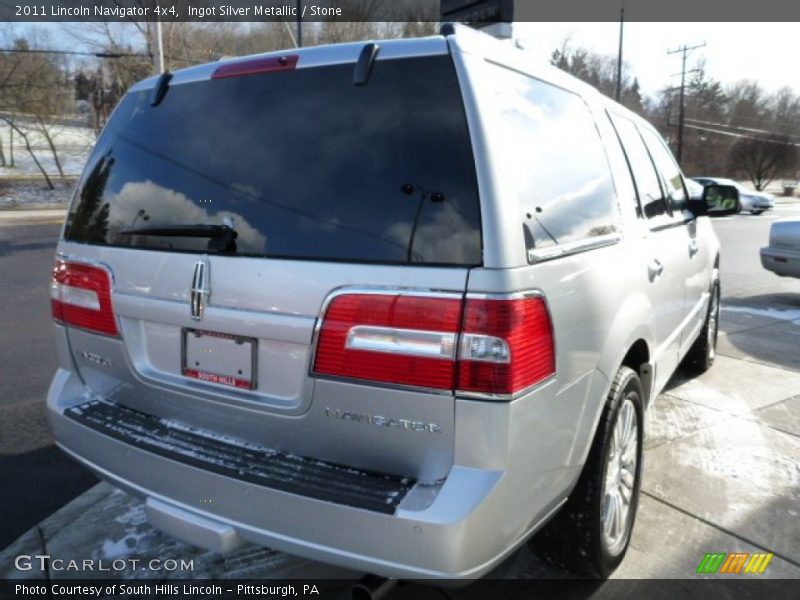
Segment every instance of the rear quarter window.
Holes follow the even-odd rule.
[[[491,82],[495,104],[500,112],[498,138],[502,150],[501,166],[515,186],[517,208],[525,227],[526,246],[531,250],[545,249],[619,233],[620,215],[616,194],[604,145],[589,108],[580,96],[527,75],[499,66],[493,66]]]
[[[413,264],[477,265],[482,263],[480,212],[474,162],[459,85],[450,55],[377,61],[367,86],[353,85],[353,63],[173,85],[157,108],[150,106],[149,91],[130,93],[118,108],[90,158],[68,216],[65,239],[76,242],[151,250],[200,253],[216,249],[206,238],[130,233],[136,230],[184,225],[232,225],[237,233],[234,247],[224,249],[229,254],[258,257]]]

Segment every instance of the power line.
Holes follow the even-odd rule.
[[[749,135],[745,133],[740,133],[696,125],[689,123],[685,124],[686,129],[687,128],[709,133],[741,139],[745,139],[764,140],[764,138],[759,136]],[[789,141],[785,140],[770,140],[773,141],[778,141],[783,144],[800,147],[800,142]],[[718,124],[722,127],[726,127],[724,124]]]
[[[729,124],[719,123],[697,119],[687,118],[685,120],[694,124],[705,125],[717,127],[723,127],[727,129],[735,129],[746,132],[756,134],[764,134],[777,137],[783,137],[800,138],[800,134],[778,132],[765,129],[762,129]]]
[[[745,134],[699,126],[690,124],[686,124],[686,127],[692,129],[740,139],[747,139],[762,140],[765,138]],[[797,147],[800,147],[800,142],[794,142],[781,140],[780,143]],[[777,141],[776,139],[771,141]]]
[[[60,54],[73,55],[90,56],[100,58],[112,58],[135,57],[150,57],[146,54],[142,53],[102,52],[68,51],[64,50],[46,49],[1,48],[0,48],[0,52],[7,53],[20,53],[43,54]]]

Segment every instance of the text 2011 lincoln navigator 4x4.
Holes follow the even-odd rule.
[[[460,27],[431,38],[318,47],[223,61],[144,80],[128,91],[99,139],[82,176],[57,251],[51,290],[60,361],[46,401],[58,445],[114,485],[144,498],[153,525],[197,545],[227,552],[246,541],[385,576],[409,578],[462,578],[482,576],[528,538],[550,561],[586,574],[606,576],[620,563],[628,545],[637,505],[642,461],[643,414],[684,357],[702,370],[714,360],[719,296],[719,245],[701,202],[687,198],[683,177],[661,137],[649,124],[571,76],[531,59],[511,44]]]

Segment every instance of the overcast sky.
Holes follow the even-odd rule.
[[[757,80],[766,90],[773,91],[787,85],[800,95],[800,23],[634,23],[625,23],[623,57],[639,80],[644,92],[651,95],[666,86],[679,84],[680,78],[670,76],[681,71],[679,54],[668,55],[667,51],[685,44],[691,46],[705,42],[708,46],[694,51],[687,62],[689,68],[693,67],[698,58],[705,58],[707,71],[710,76],[727,84],[744,79]],[[620,23],[523,23],[517,25],[516,36],[524,40],[526,48],[545,59],[569,35],[574,46],[583,46],[599,53],[617,55]]]
[[[707,46],[693,52],[688,63],[691,69],[699,58],[705,58],[708,74],[728,85],[743,79],[757,80],[766,90],[773,91],[787,85],[800,95],[800,23],[643,23],[631,22],[625,24],[624,58],[640,81],[644,94],[652,95],[667,85],[678,85],[679,78],[670,76],[681,71],[679,55],[668,55],[667,50],[676,48],[683,44],[692,45],[706,42]],[[575,47],[582,46],[603,54],[617,55],[619,23],[517,23],[515,34],[535,56],[547,61],[553,50],[568,36]],[[26,26],[32,28],[43,28],[50,32],[53,45],[75,48],[75,40],[60,33],[61,25],[52,23]]]

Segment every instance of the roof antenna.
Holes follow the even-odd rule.
[[[370,77],[375,60],[380,50],[380,46],[374,43],[367,43],[362,49],[355,67],[354,74],[354,84],[361,86],[366,84]]]
[[[162,101],[168,90],[169,83],[173,75],[168,71],[164,71],[158,78],[151,92],[150,103],[152,107],[158,106]]]

